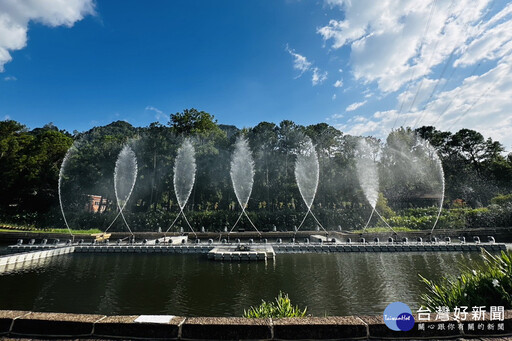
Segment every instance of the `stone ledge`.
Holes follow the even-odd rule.
[[[463,333],[465,337],[486,337],[490,333],[478,329],[478,324],[483,323],[485,328],[488,323],[494,323],[497,321],[490,321],[488,313],[486,315],[486,320],[471,322],[474,323],[474,330],[470,330],[464,329]],[[495,335],[501,336],[502,335],[512,335],[512,310],[506,310],[504,313],[505,320],[501,323],[504,323],[504,331],[499,331],[495,329]]]
[[[272,328],[270,319],[251,319],[236,317],[194,317],[187,318],[182,326],[181,335],[182,339],[196,339],[205,340],[209,339],[224,340],[255,339],[272,339]]]
[[[299,318],[291,318],[273,319],[274,339],[288,339],[367,339],[368,336],[366,324],[359,318],[351,316],[345,317],[329,317],[317,318],[313,317]]]
[[[0,335],[4,335],[9,333],[12,326],[14,320],[23,316],[24,316],[31,313],[27,311],[0,311]]]
[[[456,324],[453,330],[446,328],[443,330],[439,329],[439,325],[448,323],[449,322],[435,321],[426,322],[427,328],[424,330],[419,330],[418,325],[418,318],[416,314],[412,314],[416,322],[413,328],[409,331],[394,331],[388,328],[383,322],[382,316],[363,316],[359,317],[368,325],[368,333],[372,338],[391,339],[405,339],[438,338],[457,338],[462,337],[462,333],[459,330]],[[432,328],[427,327],[432,326]]]
[[[133,321],[140,315],[131,315],[129,316],[110,316],[96,322],[94,326],[94,337],[105,338],[135,338],[158,339],[177,339],[179,334],[179,329],[185,318],[176,316],[172,318],[168,324],[160,323],[138,323]]]
[[[146,319],[150,322],[134,322],[140,315],[120,316],[111,316],[80,314],[46,313],[19,311],[0,311],[0,339],[11,338],[37,338],[44,339],[48,338],[77,339],[82,338],[102,340],[111,339],[139,339],[156,340],[160,339],[197,340],[215,339],[222,340],[241,340],[258,339],[269,340],[314,339],[457,339],[465,338],[494,339],[499,340],[512,334],[512,310],[505,311],[505,321],[464,321],[461,330],[452,315],[449,321],[419,321],[415,315],[416,324],[413,329],[407,332],[398,332],[390,330],[383,322],[382,316],[346,316],[264,319],[249,319],[238,317],[192,317],[188,318],[173,316],[170,320]],[[478,323],[483,323],[487,327],[487,323],[501,323],[502,331],[497,328],[482,330],[478,329]],[[475,325],[471,328],[467,328],[471,324]],[[418,327],[423,323],[423,328]]]
[[[32,312],[13,320],[14,321],[10,335],[36,336],[53,337],[79,337],[92,335],[93,331],[94,323],[104,317],[103,315],[76,314],[54,313],[46,313]]]

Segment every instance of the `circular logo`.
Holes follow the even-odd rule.
[[[399,302],[394,302],[389,304],[384,311],[383,318],[386,326],[392,330],[397,331],[408,331],[412,329],[414,325],[415,321],[411,310],[405,303]]]

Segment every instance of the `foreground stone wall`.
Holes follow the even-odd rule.
[[[0,311],[0,336],[11,338],[47,338],[72,339],[83,338],[106,339],[144,339],[157,340],[161,339],[188,340],[245,340],[249,339],[276,340],[299,339],[394,339],[443,338],[483,338],[512,336],[512,310],[507,310],[503,321],[467,321],[459,324],[454,321],[427,321],[420,329],[418,322],[409,332],[395,332],[386,327],[381,316],[309,317],[305,318],[261,319],[250,319],[235,317],[191,317],[165,316],[111,316],[80,314],[47,313],[20,311]],[[469,327],[470,323],[487,327],[492,323],[496,327],[482,329]],[[455,328],[445,327],[450,323],[457,326]],[[498,323],[503,324],[497,328]]]

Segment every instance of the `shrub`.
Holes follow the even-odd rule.
[[[389,232],[391,231],[389,227],[385,226],[383,227],[371,227],[366,229],[365,232],[368,233],[384,233]],[[415,231],[415,230],[405,227],[398,226],[394,226],[393,229],[396,232],[411,232]],[[351,232],[356,233],[363,233],[363,229],[358,229],[360,230],[354,230]]]
[[[496,205],[503,206],[511,205],[512,203],[512,194],[509,194],[505,195],[501,194],[496,196],[491,199],[491,203]]]
[[[458,277],[444,277],[439,284],[425,278],[420,275],[421,280],[427,287],[427,292],[421,295],[422,305],[434,310],[438,307],[446,306],[452,309],[458,306],[504,306],[506,310],[512,308],[512,253],[502,251],[501,255],[494,256],[482,249],[482,255],[485,261],[484,265],[478,269],[467,269]]]
[[[432,228],[434,222],[437,217],[433,216],[424,216],[420,217],[410,216],[395,216],[385,220],[392,226],[400,226],[415,230],[422,229],[427,229]]]
[[[378,199],[376,204],[376,208],[377,210],[383,217],[388,218],[395,216],[395,212],[389,207],[387,199],[384,196],[380,191],[378,194]]]
[[[263,300],[259,306],[255,307],[250,307],[248,311],[244,310],[243,316],[247,318],[271,318],[294,317],[302,317],[306,316],[307,306],[304,310],[300,310],[298,306],[292,306],[291,302],[287,294],[280,292],[278,296],[275,300],[277,302],[267,302]]]

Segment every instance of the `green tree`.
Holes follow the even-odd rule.
[[[60,166],[66,152],[72,143],[72,139],[67,133],[59,131],[56,127],[51,124],[44,127],[35,129],[29,132],[25,127],[16,121],[0,121],[0,171],[3,176],[0,186],[0,191],[3,195],[0,200],[2,207],[14,207],[18,210],[44,211],[56,203],[59,172]]]

